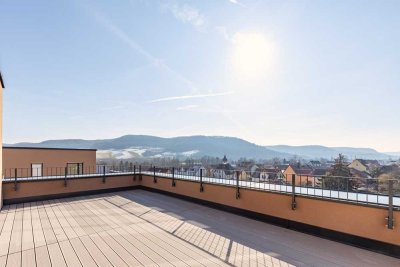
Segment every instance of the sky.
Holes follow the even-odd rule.
[[[400,15],[400,1],[335,1],[201,0],[185,1],[181,0],[61,1],[40,0],[34,1],[0,0],[0,68],[6,88],[4,92],[3,137],[5,143],[71,138],[94,139],[113,138],[128,134],[147,134],[165,137],[195,135],[235,136],[260,145],[272,145],[276,144],[369,147],[386,152],[400,151]]]

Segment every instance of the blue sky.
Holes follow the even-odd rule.
[[[4,77],[6,88],[4,95],[4,143],[65,138],[82,138],[89,139],[112,138],[127,134],[148,134],[160,136],[203,135],[219,135],[236,136],[261,145],[280,144],[300,145],[315,144],[334,146],[372,147],[382,151],[400,151],[400,83],[399,79],[400,59],[400,1],[290,1],[212,0],[184,1],[180,0],[82,1],[39,1],[0,0],[0,69]]]

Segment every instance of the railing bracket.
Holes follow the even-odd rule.
[[[172,187],[175,187],[176,186],[175,179],[175,169],[173,166],[172,171]]]
[[[292,175],[292,199],[291,208],[292,210],[296,210],[297,206],[296,200],[295,187],[295,176],[297,175],[293,174]]]
[[[394,224],[393,205],[393,194],[394,196],[393,189],[393,180],[389,180],[388,189],[388,215],[386,218],[387,222],[386,227],[389,229],[393,230],[394,228]]]
[[[200,169],[200,192],[204,192],[203,181],[203,171],[202,173],[203,169]]]
[[[240,197],[240,191],[239,182],[239,178],[240,172],[238,171],[236,171],[236,199],[239,199]]]

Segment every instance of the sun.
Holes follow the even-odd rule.
[[[241,79],[248,80],[259,80],[265,78],[267,78],[276,63],[277,57],[277,50],[274,42],[261,33],[236,33],[232,39],[233,48],[232,51],[232,66],[235,72]]]

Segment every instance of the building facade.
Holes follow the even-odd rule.
[[[7,178],[18,177],[38,177],[60,175],[75,175],[91,173],[96,173],[96,149],[80,149],[58,148],[43,148],[21,147],[3,147],[2,155],[3,157],[3,176]]]

